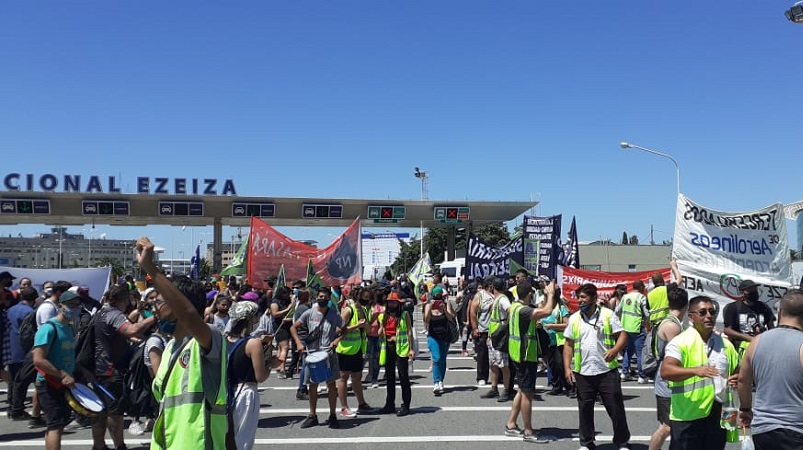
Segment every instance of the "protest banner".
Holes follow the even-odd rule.
[[[561,215],[545,217],[525,216],[523,222],[523,265],[530,275],[545,275],[555,279],[555,268],[560,262],[556,260],[559,253],[559,243],[561,232]]]
[[[787,230],[782,203],[777,203],[758,210],[742,212],[730,212],[714,210],[695,203],[682,194],[678,195],[672,256],[676,259],[683,278],[682,286],[689,290],[689,296],[704,295],[714,298],[722,307],[741,296],[737,287],[742,280],[749,279],[758,284],[760,299],[772,306],[792,285],[792,273]]]
[[[74,286],[88,286],[91,297],[100,300],[110,285],[113,280],[110,279],[112,272],[112,267],[86,268],[38,269],[0,266],[0,272],[7,271],[16,277],[15,283],[12,287],[16,288],[21,278],[29,278],[32,282],[32,286],[42,293],[42,284],[47,280],[62,280],[70,282]]]
[[[562,292],[562,296],[569,301],[569,308],[573,313],[579,309],[575,292],[582,284],[591,283],[597,286],[598,298],[606,300],[611,296],[617,284],[624,284],[628,286],[628,292],[632,290],[633,282],[640,279],[647,285],[652,286],[651,278],[654,273],[658,272],[662,274],[665,280],[669,283],[671,271],[669,267],[649,271],[631,272],[608,272],[585,270],[568,267],[558,266],[557,271],[557,280]]]
[[[308,276],[308,262],[312,260],[314,271],[328,286],[348,284],[358,284],[361,280],[362,266],[359,217],[352,223],[346,231],[325,248],[321,249],[290,239],[260,219],[252,217],[249,238],[249,247],[247,260],[249,281],[255,288],[266,288],[265,279],[278,273],[284,263],[287,280],[303,279]]]
[[[510,274],[510,259],[516,261],[519,265],[523,265],[523,251],[522,253],[523,240],[522,236],[501,247],[495,247],[484,242],[472,233],[469,234],[466,261],[466,279],[470,281],[478,277],[484,278],[490,275],[507,278]]]

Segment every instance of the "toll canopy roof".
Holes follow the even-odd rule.
[[[26,192],[0,192],[0,225],[22,224],[81,225],[89,223],[132,226],[145,225],[208,226],[217,223],[232,226],[249,226],[252,213],[274,226],[347,226],[357,217],[363,219],[363,226],[412,228],[422,226],[430,228],[471,223],[475,225],[512,220],[535,206],[538,202],[430,200],[426,201],[402,200],[299,198],[129,194],[113,194]]]

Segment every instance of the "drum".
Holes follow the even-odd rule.
[[[79,415],[90,418],[95,417],[103,411],[105,407],[99,396],[88,386],[77,382],[74,387],[65,391],[65,396],[70,407]]]
[[[329,351],[325,350],[318,350],[320,351],[310,352],[306,358],[306,367],[310,374],[310,381],[313,383],[319,383],[326,382],[331,376],[331,370],[329,364]]]

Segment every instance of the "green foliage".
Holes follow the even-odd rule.
[[[105,256],[97,262],[97,267],[105,267],[112,266],[112,274],[115,279],[124,275],[124,267],[120,261],[114,258],[107,256]]]
[[[440,227],[427,229],[423,239],[425,252],[428,251],[434,265],[443,262],[445,253],[447,249],[447,228]],[[396,259],[391,266],[391,271],[398,274],[408,272],[420,257],[421,241],[416,238],[406,242],[400,239],[400,252]],[[500,222],[477,227],[473,231],[476,236],[492,246],[501,246],[509,242],[511,238],[510,234],[505,225]],[[465,249],[468,237],[468,227],[456,229],[455,238],[455,250]]]

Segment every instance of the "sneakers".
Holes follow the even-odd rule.
[[[411,411],[410,410],[409,406],[403,404],[397,413],[397,417],[403,417],[409,415]]]
[[[504,435],[510,437],[521,437],[523,434],[523,432],[517,425],[512,428],[511,428],[506,425],[505,424],[505,428]]]
[[[648,384],[649,382],[649,380],[645,378],[641,377],[638,377],[637,383],[640,384]]]
[[[306,391],[300,390],[296,392],[296,400],[307,400],[309,399],[309,395]]]
[[[340,423],[335,414],[330,414],[329,418],[328,419],[327,424],[330,429],[339,429],[340,427]],[[356,418],[356,413],[355,416]]]
[[[391,405],[386,405],[381,409],[379,410],[378,414],[392,414],[396,413],[396,411],[395,406]]]
[[[373,412],[374,410],[371,406],[366,403],[365,403],[358,406],[357,411],[358,414],[368,414]]]
[[[357,414],[347,408],[341,408],[340,413],[339,413],[341,417],[346,418],[353,418],[357,417]]]
[[[304,429],[319,425],[318,421],[317,416],[307,416],[300,426],[300,428]]]
[[[623,381],[630,381],[632,380],[629,374],[623,373],[621,373],[620,376],[620,380]]]
[[[32,416],[26,411],[22,412],[17,414],[13,414],[9,413],[8,418],[13,421],[19,421],[32,420]]]
[[[485,393],[480,395],[480,398],[486,399],[490,399],[499,397],[499,393],[497,389],[490,389],[489,391]]]
[[[469,355],[468,351],[466,350],[462,350],[461,355],[461,356],[466,357],[470,356]]]
[[[546,391],[546,395],[552,396],[563,395],[564,391],[562,388],[558,387],[559,388],[554,388],[547,392]]]
[[[541,444],[545,444],[549,443],[549,440],[543,438],[538,434],[534,432],[533,432],[529,434],[523,434],[523,441],[525,442]]]
[[[512,400],[513,397],[505,390],[503,393],[498,396],[497,401],[498,402],[507,402],[511,400]]]
[[[40,416],[38,417],[33,417],[29,420],[28,425],[28,429],[41,428],[46,427],[47,425],[44,419]]]
[[[433,387],[433,393],[437,394],[435,395],[440,395],[444,393],[444,387],[443,382],[437,382],[435,385],[434,389]]]
[[[590,450],[589,447],[585,446],[581,446],[578,450]]]
[[[128,433],[134,436],[139,436],[144,434],[144,426],[138,421],[132,421],[128,429]]]
[[[478,386],[483,386],[487,384],[486,380],[478,380],[477,383]]]
[[[372,390],[373,389],[377,389],[379,386],[378,382],[374,381],[371,385]]]

